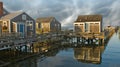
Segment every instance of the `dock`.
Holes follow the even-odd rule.
[[[88,33],[74,33],[67,35],[69,34],[63,34],[56,36],[49,35],[43,36],[45,38],[8,38],[4,39],[6,38],[1,38],[0,41],[1,41],[0,44],[0,50],[2,50],[12,48],[23,46],[28,46],[26,44],[30,43],[29,44],[29,46],[33,47],[32,46],[34,45],[32,45],[34,41],[43,42],[49,42],[47,41],[54,42],[59,41],[63,39],[64,40],[68,41],[73,40],[72,44],[73,43],[76,43],[77,42],[81,44],[86,44],[87,41],[87,44],[93,44],[97,42],[101,43],[100,44],[105,42],[103,41],[106,41],[112,36],[115,31],[115,28],[111,28],[109,29],[105,29],[104,32],[98,33],[100,34]]]
[[[104,45],[109,42],[110,37],[114,34],[115,30],[113,27],[113,29],[109,28],[111,29],[105,29],[104,32],[98,33],[100,34],[88,33],[73,33],[68,35],[68,34],[54,35],[46,35],[39,38],[40,37],[35,38],[37,37],[33,38],[0,38],[0,51],[9,50],[6,52],[10,53],[8,52],[14,51],[10,54],[16,55],[14,56],[19,57],[19,56],[22,51],[23,55],[24,56],[20,56],[20,59],[14,60],[17,61],[23,60],[30,57],[35,56],[43,52],[43,53],[54,50],[54,49],[58,49],[60,45],[64,46],[65,45],[71,46],[72,47],[76,46],[77,43],[77,46],[88,46],[92,45],[92,46],[96,45],[100,46],[98,45]],[[5,62],[1,60],[0,59],[0,63],[4,65],[6,65],[10,64],[9,62]],[[56,43],[60,43],[59,42],[62,44],[58,45],[60,44],[54,44]],[[54,45],[52,46],[48,45],[50,44]]]

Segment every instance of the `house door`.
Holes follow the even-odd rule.
[[[25,34],[25,25],[23,24],[18,24],[18,32],[22,34],[21,35],[23,38]]]

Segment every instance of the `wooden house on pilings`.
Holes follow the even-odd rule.
[[[73,37],[75,39],[76,39],[77,42],[81,42],[80,41],[83,43],[88,42],[88,44],[91,43],[91,44],[95,41],[99,41],[99,40],[103,42],[104,42],[104,32],[102,32],[102,16],[100,15],[80,15],[80,17],[79,15],[77,19],[74,23],[74,35],[70,36]]]
[[[104,31],[103,32],[102,25],[102,16],[100,15],[82,15],[78,16],[78,17],[74,23],[74,31],[72,35],[66,35],[65,39],[69,41],[73,41],[70,43],[77,43],[84,44],[88,44],[88,45],[92,44],[92,45],[96,43],[101,44],[107,43],[107,42],[111,36],[112,36],[115,30],[115,28],[113,27],[106,27]],[[105,40],[106,42],[104,42]]]
[[[74,23],[74,31],[77,33],[91,33],[98,34],[102,32],[102,16],[100,15],[80,15],[80,17],[79,15],[77,19]]]

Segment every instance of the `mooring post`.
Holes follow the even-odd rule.
[[[88,44],[90,44],[90,38],[88,38]]]
[[[22,46],[20,46],[20,53],[22,50]]]
[[[102,40],[102,44],[104,44],[104,37]]]
[[[27,45],[25,43],[24,47],[25,45],[25,52],[27,52]]]
[[[32,51],[34,54],[34,45],[32,43]]]

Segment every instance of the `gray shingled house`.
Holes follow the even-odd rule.
[[[24,12],[13,12],[15,13],[10,13],[2,17],[1,17],[0,21],[2,24],[2,31],[3,35],[5,33],[20,33],[22,37],[30,37],[35,36],[35,23],[34,19],[29,16],[29,15]]]
[[[61,26],[60,22],[55,19],[55,17],[40,17],[42,18],[37,18],[36,21],[36,32],[38,35],[40,30],[43,32],[42,33],[56,32],[62,31],[61,30]],[[39,30],[37,29],[41,29]]]

